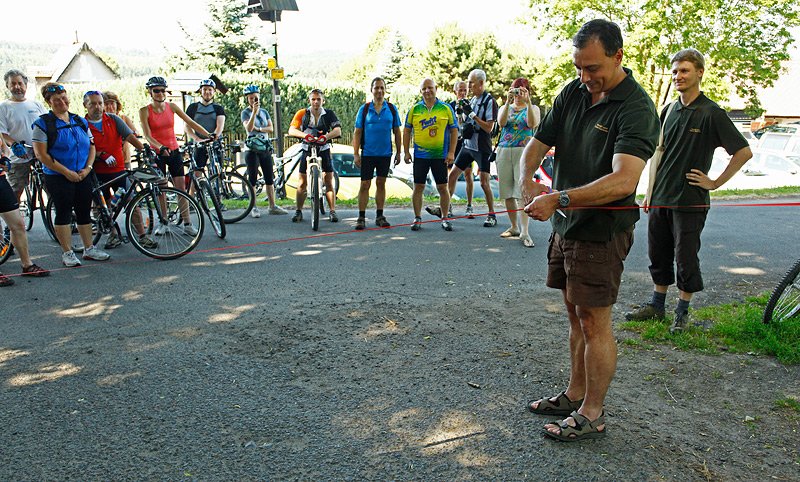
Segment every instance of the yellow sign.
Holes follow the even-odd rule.
[[[275,58],[268,58],[268,67],[269,69],[273,69],[277,67],[277,63]]]
[[[271,71],[271,78],[274,80],[280,80],[284,79],[284,69],[282,68],[272,68]]]

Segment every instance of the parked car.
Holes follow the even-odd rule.
[[[780,151],[800,156],[800,124],[778,124],[769,127],[774,129],[766,132],[759,138],[758,149],[764,149],[774,151]]]
[[[336,198],[342,200],[357,199],[360,187],[360,168],[355,166],[352,146],[333,143],[331,149],[331,156],[333,167],[339,177],[339,189]],[[387,179],[386,186],[386,198],[411,198],[412,190],[405,182],[390,175]],[[287,185],[287,196],[291,198],[295,197],[295,191],[291,186],[299,185],[299,168],[289,178]],[[301,148],[301,144],[295,144],[286,150],[285,157],[297,154]],[[370,191],[370,197],[375,198],[376,184],[373,180]]]
[[[762,149],[757,149],[753,151],[753,156],[743,167],[742,171],[745,175],[758,176],[773,174],[777,176],[796,176],[800,171],[800,157],[788,155],[784,152],[779,152]]]

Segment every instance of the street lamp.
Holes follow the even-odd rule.
[[[247,8],[247,12],[251,14],[257,14],[262,21],[268,21],[273,23],[273,43],[272,48],[276,66],[278,66],[277,31],[277,24],[281,19],[281,12],[285,10],[288,11],[299,11],[296,0],[248,0]],[[281,101],[279,85],[277,76],[270,69],[273,82],[273,99],[275,123],[276,151],[278,157],[283,156],[283,137],[281,119]]]

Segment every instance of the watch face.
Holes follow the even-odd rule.
[[[565,192],[561,192],[559,196],[559,205],[562,207],[566,207],[569,205],[570,201],[569,195]]]

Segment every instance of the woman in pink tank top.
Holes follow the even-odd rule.
[[[184,122],[201,135],[210,136],[208,132],[185,113],[182,108],[175,104],[166,100],[167,81],[161,77],[152,77],[145,83],[151,98],[151,103],[140,109],[139,114],[143,134],[152,147],[158,152],[158,166],[164,173],[168,170],[171,175],[174,186],[178,189],[185,191],[185,177],[182,157],[175,134],[174,125],[174,116],[178,115]],[[183,229],[185,234],[192,236],[196,235],[197,231],[196,227],[191,224],[186,206],[181,205],[184,225]],[[163,235],[169,231],[169,226],[159,225],[154,232],[158,236]],[[161,204],[166,210],[166,200],[162,195]]]

